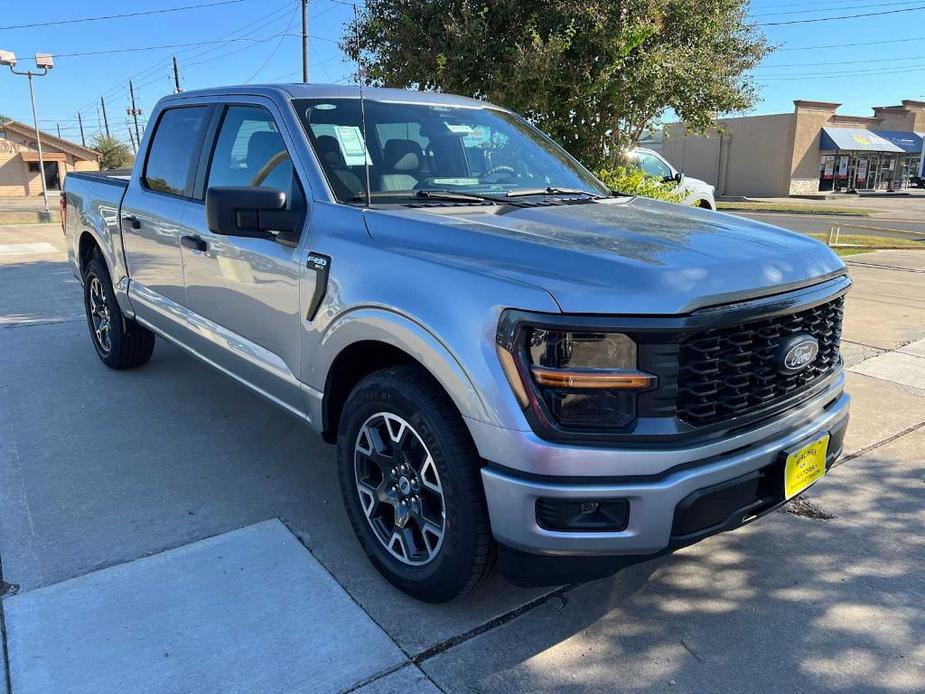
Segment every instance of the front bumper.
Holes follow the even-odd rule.
[[[827,463],[829,468],[840,453],[847,424],[850,398],[842,392],[839,383],[837,392],[832,391],[761,429],[765,435],[759,439],[732,437],[726,441],[727,451],[716,454],[716,444],[704,445],[699,460],[691,449],[658,451],[660,473],[610,476],[597,480],[584,476],[577,480],[521,472],[505,467],[489,465],[481,470],[494,536],[503,548],[534,556],[560,557],[623,556],[630,563],[689,544],[716,532],[731,529],[762,515],[783,502],[782,490],[779,499],[770,498],[747,509],[731,508],[721,521],[691,534],[691,523],[677,523],[677,517],[687,506],[678,507],[697,492],[748,476],[776,474],[773,466],[781,466],[781,454],[827,432],[831,435]],[[629,518],[625,530],[612,532],[559,531],[542,528],[537,522],[536,503],[539,498],[566,499],[626,499],[629,503]],[[557,447],[556,456],[567,470],[579,467],[582,449],[577,447]],[[609,449],[614,470],[626,452],[631,460],[640,452]],[[593,449],[593,455],[601,456],[601,449]]]

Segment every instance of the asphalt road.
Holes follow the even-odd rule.
[[[391,639],[405,668],[384,670],[364,691],[421,691],[434,685],[445,691],[657,691],[690,692],[868,691],[919,692],[925,679],[925,438],[925,390],[910,384],[923,357],[899,349],[925,337],[925,256],[887,252],[856,256],[845,334],[845,352],[856,371],[847,375],[854,405],[843,464],[805,495],[813,505],[801,515],[783,512],[605,580],[553,590],[519,590],[499,578],[465,599],[439,607],[417,603],[385,584],[364,558],[341,507],[332,450],[297,422],[234,383],[160,340],[150,365],[128,373],[106,370],[94,356],[80,310],[78,287],[62,258],[62,238],[57,226],[0,227],[0,558],[3,582],[19,585],[18,602],[80,576],[92,580],[107,567],[120,570],[212,537],[278,517],[347,594]],[[314,630],[278,633],[292,622],[273,615],[268,589],[321,601],[311,583],[282,571],[274,583],[238,581],[237,605],[250,616],[251,601],[265,605],[264,619],[241,631],[229,630],[200,652],[243,658],[274,643],[304,646],[293,657],[312,658]],[[191,655],[178,646],[148,665],[164,679],[169,666],[181,673]],[[101,648],[124,647],[129,631],[108,634],[106,620],[95,614],[94,630],[102,629]],[[19,640],[9,669],[15,674],[39,666]],[[57,590],[55,608],[73,614],[71,602],[87,592]],[[359,635],[346,658],[362,661],[373,650]],[[343,657],[321,663],[332,671],[347,665]],[[208,586],[183,599],[208,601]],[[183,597],[183,584],[171,583],[169,595]],[[146,621],[147,610],[134,609],[132,619]],[[57,621],[52,611],[44,633],[53,632]],[[286,666],[257,659],[254,668]],[[182,643],[180,626],[169,637]]]
[[[729,211],[734,214],[765,223],[783,227],[803,234],[828,232],[832,224],[855,225],[885,229],[912,231],[921,233],[921,239],[925,244],[925,218],[921,221],[901,221],[888,218],[828,215],[788,214]],[[855,230],[845,227],[842,233],[855,233],[885,237],[914,238],[904,234],[893,234],[888,231],[864,230]]]

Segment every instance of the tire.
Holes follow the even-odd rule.
[[[155,335],[135,321],[124,316],[115,297],[110,275],[105,263],[99,254],[94,254],[84,270],[84,304],[91,340],[99,358],[108,367],[117,370],[134,368],[145,364],[151,359],[155,344]]]
[[[396,587],[415,598],[430,603],[444,602],[466,593],[487,580],[493,574],[496,554],[480,477],[480,459],[459,412],[444,391],[421,366],[402,366],[376,372],[362,379],[347,398],[338,432],[338,464],[342,495],[351,524],[367,556],[382,575]]]

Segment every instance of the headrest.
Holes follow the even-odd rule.
[[[401,139],[390,139],[385,144],[383,158],[386,169],[394,171],[416,171],[420,169],[423,158],[423,150],[416,141]]]
[[[338,142],[335,137],[328,135],[323,135],[316,138],[316,148],[318,156],[325,163],[336,168],[342,168],[346,165]]]
[[[285,149],[285,146],[279,133],[272,131],[256,131],[251,134],[248,140],[246,157],[247,167],[249,170],[258,169],[269,161],[272,157]]]

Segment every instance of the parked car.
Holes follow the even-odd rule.
[[[824,475],[841,451],[850,407],[839,350],[844,295],[850,283],[844,264],[822,243],[760,222],[652,200],[615,196],[566,152],[515,113],[483,102],[442,94],[369,88],[363,103],[352,86],[298,85],[223,87],[171,95],[156,104],[132,174],[70,173],[64,184],[63,221],[70,263],[81,282],[91,342],[100,360],[113,370],[138,367],[152,359],[157,335],[187,351],[311,426],[336,447],[343,501],[362,548],[379,571],[397,587],[425,601],[446,601],[485,581],[495,566],[520,585],[555,584],[599,576],[755,520],[796,496]]]
[[[636,146],[630,153],[630,161],[637,166],[648,175],[662,180],[667,183],[676,183],[678,191],[682,193],[686,204],[712,210],[716,209],[714,194],[715,188],[704,181],[687,176],[676,169],[656,151]]]
[[[910,176],[909,181],[909,187],[925,188],[925,177],[919,176]]]

